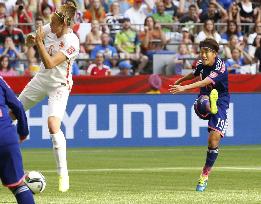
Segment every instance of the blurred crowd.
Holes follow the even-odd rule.
[[[247,73],[252,73],[251,69],[255,69],[253,73],[261,72],[261,0],[243,0],[239,1],[233,0],[133,0],[37,0],[0,0],[0,76],[14,76],[21,75],[32,76],[39,70],[40,58],[36,47],[26,47],[25,42],[26,36],[30,33],[35,31],[38,27],[49,23],[53,12],[62,4],[69,1],[77,5],[78,10],[75,16],[72,30],[78,35],[81,45],[80,54],[73,66],[73,75],[91,75],[102,76],[115,75],[124,76],[144,74],[151,74],[155,65],[153,58],[156,54],[173,56],[161,68],[160,73],[165,75],[182,74],[184,70],[192,69],[194,62],[198,57],[198,43],[206,38],[214,38],[220,45],[220,55],[225,62],[230,72],[234,74]]]

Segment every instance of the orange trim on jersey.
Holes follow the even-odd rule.
[[[72,90],[71,89],[68,78],[69,76],[69,72],[71,63],[69,59],[67,62],[67,66],[66,70],[67,74],[66,72],[66,77],[68,88],[68,90]]]
[[[219,130],[212,127],[208,126],[208,128],[217,132],[220,133],[221,137],[224,137],[224,134],[220,131]]]
[[[2,184],[7,187],[14,187],[20,184],[24,179],[26,175],[25,175],[17,182],[12,184],[4,185],[6,184]]]

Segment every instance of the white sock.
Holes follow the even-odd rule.
[[[53,144],[53,150],[57,166],[57,172],[59,176],[68,176],[67,162],[66,155],[66,142],[65,137],[62,131],[61,130],[55,134],[50,134]]]

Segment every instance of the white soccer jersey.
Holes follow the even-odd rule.
[[[58,65],[54,68],[50,69],[46,69],[42,61],[40,67],[41,67],[40,71],[36,74],[35,78],[48,85],[54,87],[63,84],[71,88],[73,83],[72,78],[72,65],[79,54],[80,44],[78,37],[77,37],[70,28],[68,33],[59,38],[53,33],[51,31],[50,24],[46,24],[43,28],[45,35],[44,41],[46,50],[51,56],[55,54],[60,51],[67,57],[67,60]]]

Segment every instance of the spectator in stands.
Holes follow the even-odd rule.
[[[151,74],[148,79],[149,88],[151,88],[145,93],[150,94],[159,94],[161,93],[160,89],[162,85],[162,81],[159,75],[157,74]]]
[[[165,34],[162,30],[160,24],[156,23],[153,17],[151,16],[147,16],[144,23],[144,31],[140,33],[141,47],[142,48],[144,53],[148,56],[151,61],[152,59],[152,55],[158,52],[163,50],[166,44],[166,38]]]
[[[239,42],[237,35],[231,35],[227,45],[224,46],[223,52],[222,56],[223,54],[223,58],[227,59],[232,58],[232,49],[233,49],[239,46],[243,46],[241,45],[243,44]],[[240,47],[242,48],[244,47]]]
[[[112,36],[112,40],[114,43],[114,40],[117,32],[118,33],[121,29],[120,23],[124,17],[120,12],[120,10],[119,3],[116,1],[112,3],[110,7],[110,13],[106,14],[106,16],[105,21],[108,27],[107,32],[110,33],[111,38]]]
[[[149,4],[143,3],[143,0],[134,0],[133,2],[133,6],[127,10],[124,14],[125,17],[130,19],[131,24],[134,25],[133,28],[133,29],[140,30],[142,29],[138,26],[136,26],[136,25],[143,23],[148,14],[149,13],[153,10],[152,9]]]
[[[99,22],[99,23],[103,23],[106,15],[103,5],[101,4],[101,0],[94,0],[90,2],[90,8],[85,11],[83,15],[83,21],[88,23],[88,22],[92,23],[95,20]]]
[[[0,30],[4,29],[6,14],[6,10],[5,3],[1,2],[0,3]]]
[[[185,27],[184,26],[181,30],[182,32],[182,38],[180,42],[186,44],[188,49],[188,53],[192,55],[196,54],[196,46],[194,44],[194,35],[191,33],[189,28]]]
[[[213,20],[209,19],[204,22],[203,30],[199,32],[196,38],[196,43],[198,43],[206,39],[207,38],[211,38],[215,39],[219,44],[221,40],[221,37],[215,29],[214,22]]]
[[[257,21],[259,22],[256,22],[253,31],[254,29],[254,32],[250,34],[249,35],[248,39],[247,41],[249,45],[248,48],[249,51],[251,56],[253,57],[252,52],[253,54],[255,49],[253,45],[253,44],[257,35],[260,34],[261,36],[261,21]]]
[[[126,60],[122,60],[124,61],[121,61],[118,65],[120,72],[116,75],[121,76],[128,76],[132,75],[132,63],[131,65],[130,61]]]
[[[91,26],[91,32],[86,36],[85,45],[85,49],[87,53],[90,53],[93,48],[94,50],[94,48],[97,44],[101,44],[101,32],[102,34],[99,23],[97,20],[93,20]]]
[[[200,22],[204,23],[206,20],[210,19],[214,21],[214,22],[218,22],[220,19],[223,23],[224,22],[227,20],[227,13],[225,9],[217,2],[215,1],[217,0],[212,0],[209,4],[209,6],[207,12],[205,12],[201,13],[200,18]]]
[[[197,23],[199,22],[199,18],[198,9],[196,5],[195,4],[191,4],[189,7],[189,10],[187,14],[185,14],[182,16],[181,17],[179,21],[182,23],[193,22],[193,23]]]
[[[236,22],[238,26],[241,22],[240,17],[240,10],[236,2],[233,2],[229,8],[228,13],[228,20],[231,21],[236,21]],[[239,27],[238,31],[241,31],[241,28]]]
[[[254,40],[253,45],[252,43],[251,49],[248,50],[249,55],[253,58],[254,58],[255,54],[257,48],[261,46],[260,45],[259,42],[260,44],[261,34],[258,34]]]
[[[109,67],[104,64],[104,58],[103,53],[97,53],[95,61],[95,63],[90,64],[88,68],[87,69],[87,75],[96,76],[106,76],[111,75],[111,72]]]
[[[17,0],[16,3],[13,14],[14,20],[16,23],[21,24],[25,23],[30,24],[32,24],[33,20],[33,14],[29,9],[27,5],[25,4],[24,0]],[[28,33],[32,32],[32,26],[30,25],[19,25],[18,28],[20,28],[22,30],[24,34],[28,34]]]
[[[47,24],[51,22],[51,13],[53,12],[52,7],[48,4],[44,4],[41,9],[41,15],[44,21],[44,24]]]
[[[128,59],[132,61],[133,62],[138,63],[138,66],[135,74],[137,74],[141,73],[147,64],[148,62],[148,57],[144,55],[141,53],[140,44],[137,34],[135,31],[131,30],[131,26],[130,19],[128,18],[124,18],[123,21],[123,25],[122,23],[123,28],[122,31],[116,34],[115,43],[119,52],[120,52],[120,58],[123,59]]]
[[[5,40],[7,37],[11,37],[16,47],[20,50],[22,49],[22,45],[24,45],[25,41],[23,33],[20,29],[15,27],[14,25],[14,21],[12,16],[7,16],[5,22],[5,28],[4,30],[0,32],[0,44],[4,45]]]
[[[236,22],[237,21],[228,21],[227,24],[226,32],[225,32],[221,34],[221,38],[224,43],[227,43],[229,40],[231,35],[237,35],[237,36],[240,42],[241,41],[243,40],[243,36],[241,32],[239,31],[238,26]]]
[[[178,13],[178,7],[174,4],[172,0],[163,0],[164,5],[165,9],[165,14],[167,14],[171,16],[172,16],[174,21],[177,21],[178,15],[177,17]]]
[[[39,0],[37,6],[37,14],[43,16],[43,12],[42,14],[43,8],[45,8],[47,6],[51,8],[52,11],[55,11],[55,7],[52,2],[53,1],[45,0]]]
[[[257,43],[257,48],[255,52],[254,58],[256,63],[257,63],[257,71],[260,72],[261,72],[261,38],[258,44]]]
[[[17,76],[18,74],[11,66],[9,62],[9,57],[6,55],[2,55],[0,58],[0,75],[1,77],[10,76]]]
[[[238,3],[238,4],[240,11],[240,17],[241,23],[252,23],[256,21],[257,19],[258,14],[258,10],[254,4],[249,0],[243,0]],[[249,25],[245,25],[243,26],[242,27],[242,31],[245,35],[246,34],[249,32]]]
[[[198,1],[199,3],[199,0],[178,0],[178,2],[176,1],[178,4],[178,16],[180,17],[182,16],[189,11],[189,7],[191,4],[195,4],[195,6]]]
[[[0,55],[5,55],[12,59],[13,60],[14,60],[12,64],[11,62],[11,66],[15,68],[19,68],[18,67],[19,62],[15,60],[23,59],[22,58],[22,54],[19,50],[15,45],[11,37],[7,37],[5,40],[5,43],[3,47],[0,47]]]
[[[187,47],[184,43],[179,44],[178,53],[174,55],[173,60],[172,62],[168,64],[165,68],[165,71],[166,75],[174,75],[172,74],[178,75],[182,75],[184,69],[191,69],[192,67],[191,62],[190,64],[189,58],[193,57],[189,54],[189,51]]]
[[[114,67],[117,63],[118,59],[118,54],[116,48],[113,46],[109,45],[110,39],[109,34],[107,33],[102,33],[101,38],[101,45],[96,45],[92,50],[90,55],[91,59],[95,59],[98,52],[99,53],[103,53],[104,58],[104,64],[110,67],[110,68]]]
[[[232,58],[226,60],[225,64],[228,69],[229,73],[237,74],[240,73],[240,69],[243,66],[252,62],[251,57],[244,51],[239,47],[237,47],[232,49]]]
[[[172,16],[166,13],[165,12],[165,7],[163,2],[159,1],[160,2],[157,2],[156,6],[157,8],[157,12],[154,14],[152,16],[156,22],[162,24],[167,24],[165,23],[169,24],[174,22],[173,21]],[[171,25],[162,25],[162,29],[165,33],[173,31],[172,30],[173,26]]]

